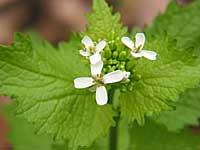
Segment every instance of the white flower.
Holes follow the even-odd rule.
[[[136,58],[144,56],[142,57],[144,57],[151,60],[156,60],[157,53],[153,51],[145,50],[143,50],[144,45],[145,41],[145,35],[142,33],[137,33],[135,38],[136,38],[135,44],[129,37],[122,37],[121,41],[123,41],[121,42],[127,46],[127,47],[131,49],[131,55]]]
[[[124,72],[123,72],[119,70],[114,71],[105,75],[102,75],[101,72],[103,67],[103,63],[104,62],[100,61],[99,62],[93,65],[92,63],[91,66],[91,71],[92,77],[84,77],[76,78],[74,81],[74,87],[80,89],[90,87],[94,85],[96,85],[96,101],[98,105],[103,105],[107,104],[108,98],[107,91],[105,87],[105,84],[108,84],[118,82],[124,79],[125,75]]]
[[[104,49],[106,45],[106,41],[103,40],[101,41],[95,46],[94,42],[92,41],[90,37],[86,36],[82,39],[81,43],[82,42],[85,46],[85,49],[87,50],[80,50],[80,53],[82,56],[89,57],[90,61],[91,64],[95,64],[100,61],[101,61],[101,57],[100,52]]]
[[[123,71],[124,75],[124,79],[127,80],[129,79],[131,73],[126,71]]]

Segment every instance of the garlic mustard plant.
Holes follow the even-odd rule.
[[[189,125],[199,125],[198,119],[200,112],[199,90],[200,76],[200,62],[199,51],[200,23],[200,0],[196,0],[189,5],[182,7],[178,6],[176,2],[172,1],[167,9],[167,12],[159,16],[151,26],[144,29],[144,33],[137,33],[135,36],[136,28],[131,34],[120,22],[120,14],[113,15],[110,8],[104,0],[93,0],[93,9],[92,13],[87,15],[88,24],[85,33],[73,34],[68,42],[61,42],[56,48],[49,43],[34,35],[26,35],[19,33],[16,34],[15,41],[12,45],[0,45],[0,94],[10,96],[16,105],[13,105],[17,115],[27,120],[33,125],[36,133],[50,135],[53,140],[53,150],[55,144],[59,143],[59,148],[64,149],[76,150],[81,149],[110,150],[135,148],[137,145],[137,150],[159,150],[164,145],[165,149],[182,150],[187,147],[193,150],[198,149],[199,143],[199,136],[191,134],[188,129],[182,130]],[[18,138],[21,132],[17,130],[19,134],[12,138],[14,139]],[[107,135],[108,137],[99,141],[97,140]],[[13,149],[18,149],[18,145],[13,145]],[[132,59],[144,57],[148,59]],[[24,140],[18,140],[24,145]],[[136,123],[145,127],[138,127]],[[80,60],[80,55],[85,56]],[[188,114],[183,117],[180,114]],[[177,133],[168,132],[168,130],[173,131]],[[173,141],[177,141],[175,146]],[[88,35],[83,38],[82,35]],[[156,58],[159,53],[159,59]],[[16,122],[12,125],[18,125]],[[155,139],[160,141],[156,143]],[[136,37],[133,39],[128,37]],[[146,121],[149,116],[151,118]],[[156,138],[148,138],[152,136]],[[184,141],[182,137],[186,137]],[[64,147],[60,147],[61,143]]]

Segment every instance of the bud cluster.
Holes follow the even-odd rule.
[[[130,76],[129,77],[126,81],[120,82],[124,84],[117,85],[120,86],[121,91],[125,92],[125,91],[129,90],[130,91],[133,89],[134,81],[138,81],[139,77],[135,80],[135,72],[134,68],[137,62],[137,59],[132,59],[132,57],[130,54],[130,50],[128,49],[121,43],[120,38],[116,39],[118,40],[109,41],[103,52],[101,53],[102,59],[104,63],[103,73],[106,74],[113,71],[118,70],[129,72],[130,72]]]

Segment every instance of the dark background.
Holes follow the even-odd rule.
[[[19,31],[26,31],[32,29],[38,32],[44,36],[44,37],[52,42],[56,42],[62,40],[66,40],[70,31],[84,31],[87,23],[84,14],[91,11],[91,7],[92,3],[91,0],[0,0],[0,44],[9,44],[13,42],[13,36],[14,32]],[[143,26],[145,23],[150,24],[155,15],[159,12],[164,10],[169,0],[108,0],[108,3],[114,7],[114,11],[119,11],[122,15],[122,21],[124,25],[128,25],[130,28],[135,25]]]

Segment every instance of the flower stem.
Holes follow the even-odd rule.
[[[114,119],[115,119],[116,126],[111,128],[110,131],[110,137],[109,142],[110,140],[110,150],[117,150],[118,136],[118,124],[120,117],[119,119],[119,115],[118,113]],[[114,103],[115,99],[114,101],[114,96],[116,91],[112,90],[110,90],[109,94],[109,98],[112,99],[112,103]],[[115,108],[114,106],[114,109],[118,109],[118,107]]]
[[[118,136],[118,131],[117,133],[118,128],[118,124],[119,118],[116,118],[116,126],[112,128],[111,127],[110,134],[110,150],[117,150]]]

